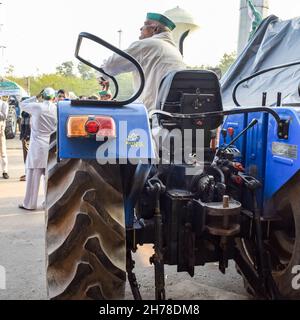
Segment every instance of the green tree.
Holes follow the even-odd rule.
[[[64,62],[59,66],[56,69],[57,73],[61,75],[66,77],[70,77],[74,76],[74,63],[71,61],[67,61],[65,62]]]
[[[10,64],[10,65],[5,68],[5,72],[6,76],[13,76],[15,68],[14,66]]]
[[[47,87],[52,87],[56,90],[63,88],[65,90],[74,92],[78,96],[83,95],[88,96],[93,94],[99,91],[99,85],[96,79],[87,80],[83,80],[83,79],[75,76],[69,77],[65,77],[59,74],[44,74],[37,77],[30,77],[30,90],[32,95],[36,95],[43,89]],[[13,81],[17,83],[24,88],[27,88],[28,82],[28,77],[15,77],[9,76],[8,79]]]
[[[85,64],[81,62],[79,62],[78,67],[79,74],[80,74],[82,79],[86,80],[90,80],[96,78],[96,71],[90,67]]]
[[[226,73],[229,68],[235,61],[237,56],[236,57],[236,52],[231,52],[233,53],[225,53],[217,66],[221,71],[223,76]]]
[[[198,70],[210,70],[216,73],[220,79],[221,78],[223,74],[224,75],[233,63],[235,62],[236,58],[236,52],[231,52],[233,53],[225,53],[218,64],[216,66],[204,65],[194,66],[190,66],[186,67],[189,69]]]
[[[133,84],[133,80],[132,73],[123,73],[125,74],[121,74],[116,77],[119,87],[119,93],[117,99],[120,100],[125,100],[129,98],[133,95],[134,91]]]

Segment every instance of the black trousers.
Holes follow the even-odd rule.
[[[24,163],[26,163],[27,155],[28,153],[30,140],[22,139],[21,142],[22,140],[23,155]]]

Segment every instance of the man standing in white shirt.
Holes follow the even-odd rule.
[[[46,88],[36,97],[29,98],[21,103],[21,110],[30,114],[31,118],[31,129],[30,144],[26,162],[26,192],[23,204],[19,205],[19,208],[27,210],[36,210],[37,206],[39,189],[41,176],[45,174],[45,170],[47,167],[50,138],[51,134],[56,130],[57,116],[57,108],[54,103],[55,97],[55,90],[51,88]],[[43,102],[39,102],[39,97],[42,97]]]
[[[6,124],[6,120],[8,115],[9,107],[7,102],[8,98],[9,97],[4,97],[4,96],[0,98],[0,156],[2,164],[3,178],[5,179],[9,179],[8,172],[8,162],[6,146],[5,128]]]

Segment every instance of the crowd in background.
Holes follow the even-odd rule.
[[[75,99],[88,100],[110,100],[112,96],[110,91],[107,86],[102,85],[101,90],[96,94],[87,97],[83,96],[78,97],[73,93],[63,89],[56,91],[50,87],[43,90],[36,96],[29,98],[22,98],[19,103],[20,109],[19,130],[23,153],[23,158],[25,166],[25,174],[20,177],[20,181],[26,181],[26,191],[23,203],[18,207],[25,210],[36,210],[38,206],[37,203],[41,177],[45,176],[45,172],[47,164],[49,143],[51,133],[56,130],[57,114],[57,104],[61,101],[66,101]],[[5,130],[6,122],[9,112],[9,96],[2,96],[0,99],[0,156],[2,168],[2,176],[5,180],[9,179],[8,168],[8,162]]]
[[[56,93],[52,88],[46,88],[36,96],[25,100],[21,102],[22,117],[21,126],[21,133],[20,137],[22,141],[24,158],[26,165],[26,170],[25,175],[21,177],[22,181],[26,180],[26,194],[23,203],[18,206],[26,210],[33,210],[37,209],[37,200],[41,176],[44,176],[47,164],[50,136],[52,132],[56,130],[57,113],[56,108],[56,103],[62,100],[73,99],[77,97],[70,97],[65,90],[60,90]],[[146,19],[143,25],[140,29],[140,35],[139,40],[132,43],[126,51],[130,55],[136,59],[140,64],[144,72],[145,77],[144,90],[141,96],[141,100],[144,104],[148,111],[156,109],[156,100],[159,87],[163,79],[172,72],[184,70],[186,67],[182,59],[182,55],[176,46],[172,36],[171,31],[177,26],[167,17],[158,13],[147,13]],[[98,79],[101,89],[97,94],[89,97],[80,96],[80,99],[84,100],[88,99],[95,100],[112,100],[113,98],[109,88],[109,79],[105,78],[108,74],[116,76],[123,73],[130,72],[134,72],[135,87],[138,87],[138,76],[135,64],[125,62],[123,58],[117,54],[114,54],[102,64],[101,69],[103,73]],[[5,142],[1,137],[1,154],[3,170],[3,178],[8,179],[6,149]],[[7,104],[3,102],[0,112],[0,133],[5,127],[5,123]]]

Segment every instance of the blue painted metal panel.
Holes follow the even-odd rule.
[[[231,127],[235,129],[235,136],[237,136],[252,120],[257,119],[259,123],[252,128],[235,143],[235,147],[236,147],[241,151],[242,157],[242,162],[246,170],[246,173],[256,178],[264,184],[265,173],[266,151],[265,145],[266,146],[268,123],[268,115],[264,113],[252,113],[250,114],[244,114],[228,116],[224,124],[223,128],[227,129]],[[263,188],[257,192],[257,198],[259,206],[261,207],[263,203]],[[221,139],[222,143],[225,142]],[[227,138],[227,144],[229,141]]]
[[[300,169],[300,120],[299,116],[300,108],[289,108],[283,107],[274,109],[277,111],[281,118],[290,119],[289,138],[286,140],[278,139],[277,134],[277,125],[274,119],[270,116],[269,125],[267,146],[266,170],[264,196],[265,202],[269,200],[277,191],[297,173]],[[284,152],[289,149],[289,154]]]
[[[235,135],[242,131],[245,126],[255,118],[258,120],[258,123],[254,128],[250,129],[246,135],[238,140],[235,145],[241,150],[244,159],[243,162],[247,172],[255,177],[263,183],[263,188],[258,194],[259,207],[264,207],[272,196],[300,170],[300,141],[299,137],[300,129],[300,108],[292,108],[282,107],[273,109],[281,116],[281,118],[290,120],[289,138],[286,140],[278,138],[277,131],[277,124],[275,120],[272,116],[262,113],[252,113],[247,116],[241,115],[236,115],[228,116],[224,123],[223,128],[233,127],[236,131]],[[224,144],[222,136],[219,144]],[[230,141],[227,138],[227,143]]]
[[[254,177],[260,181],[264,185],[265,178],[266,156],[266,150],[268,127],[268,121],[269,115],[265,113],[252,113],[248,115],[248,124],[255,119],[259,122],[252,128],[248,130],[246,139],[245,158],[245,166],[247,174]],[[263,187],[257,191],[257,200],[260,207],[262,207],[263,201]]]
[[[151,135],[147,111],[143,104],[133,104],[122,107],[98,106],[72,106],[70,101],[64,101],[59,104],[58,111],[58,136],[59,158],[64,159],[74,158],[77,159],[94,159],[106,161],[112,161],[115,159],[122,163],[127,163],[128,157],[132,161],[144,159],[155,159],[153,144]],[[117,137],[106,142],[98,141],[94,138],[67,138],[67,123],[69,116],[82,115],[111,116],[114,120],[116,124]]]

